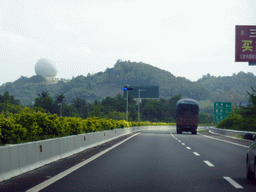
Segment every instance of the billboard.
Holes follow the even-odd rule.
[[[236,29],[235,54],[235,61],[238,62],[248,62],[255,63],[256,61],[256,26],[250,26],[246,25],[244,26],[240,25],[236,25]]]
[[[140,91],[140,98],[158,98],[159,96],[159,86],[130,86],[128,87],[133,89],[132,90],[128,90],[129,92],[128,94],[129,96],[133,96],[134,98],[138,98],[139,96],[139,89]],[[123,90],[123,97],[127,97],[127,90],[124,89]]]

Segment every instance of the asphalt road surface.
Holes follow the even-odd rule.
[[[256,191],[256,182],[246,180],[246,171],[245,167],[246,153],[250,142],[216,136],[208,133],[202,133],[194,136],[190,132],[177,135],[175,129],[166,131],[147,131],[127,136],[120,144],[120,140],[114,144],[96,152],[92,155],[77,155],[76,159],[81,158],[76,163],[68,168],[58,173],[50,173],[54,170],[55,164],[51,164],[51,169],[47,169],[47,173],[48,177],[43,180],[39,181],[36,176],[43,168],[16,179],[11,180],[0,186],[0,190],[6,191],[10,190],[15,191],[11,187],[16,186],[17,191],[32,191],[55,192],[72,191],[76,192],[83,191],[166,191],[224,191]],[[61,160],[63,165],[66,160]]]

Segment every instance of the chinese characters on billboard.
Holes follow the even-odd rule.
[[[241,26],[237,25],[236,28],[236,50],[235,61],[238,62],[256,62],[256,26]]]

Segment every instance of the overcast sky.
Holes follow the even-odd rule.
[[[82,75],[93,74],[113,67],[118,59],[139,62],[143,62],[170,72],[176,76],[181,76],[194,81],[209,73],[215,76],[229,76],[240,71],[256,73],[256,66],[248,66],[248,63],[235,62],[235,25],[256,25],[256,0],[185,0],[181,1],[173,0],[77,0],[70,1],[66,0],[29,0],[25,1],[19,0],[0,0],[0,85],[6,82],[13,82],[21,76],[31,77],[35,74],[34,67],[36,62],[41,58],[48,58],[54,62],[58,70],[57,78],[70,78]]]

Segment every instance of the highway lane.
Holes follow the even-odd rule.
[[[42,191],[159,191],[249,191],[254,191],[256,186],[255,182],[246,180],[245,167],[245,156],[247,148],[242,146],[238,146],[233,144],[211,139],[200,134],[196,135],[190,133],[176,134],[173,128],[173,134],[168,131],[149,131],[143,132],[111,150],[66,176],[41,190]]]

